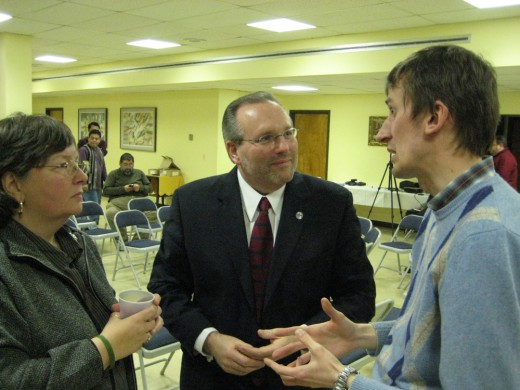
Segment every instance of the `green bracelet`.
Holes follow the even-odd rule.
[[[113,369],[115,365],[115,357],[113,349],[108,339],[104,336],[100,334],[100,335],[95,336],[95,337],[100,339],[104,345],[108,353],[109,359],[109,369]]]

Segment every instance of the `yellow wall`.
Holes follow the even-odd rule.
[[[224,110],[228,103],[244,93],[239,91],[216,89],[204,89],[189,91],[170,91],[139,93],[107,93],[109,88],[141,87],[155,85],[163,91],[169,84],[176,85],[199,83],[215,84],[222,80],[265,78],[272,82],[278,78],[285,80],[293,76],[387,73],[396,63],[424,45],[395,49],[328,54],[298,55],[289,57],[241,62],[231,62],[203,65],[187,65],[181,67],[52,79],[53,74],[41,74],[51,78],[33,82],[33,112],[45,112],[45,107],[63,107],[66,122],[77,135],[78,108],[108,108],[108,134],[109,152],[107,159],[109,169],[116,169],[121,151],[119,147],[119,111],[121,107],[157,107],[157,149],[156,153],[135,151],[136,166],[145,170],[158,167],[163,155],[171,156],[182,171],[186,182],[212,175],[226,172],[233,166],[228,158],[221,135],[221,121]],[[334,181],[347,181],[354,178],[372,185],[379,185],[389,157],[385,147],[368,146],[368,116],[386,116],[382,84],[380,94],[354,95],[278,95],[287,110],[331,110],[329,149],[328,179]],[[379,32],[338,37],[262,45],[160,58],[154,60],[169,63],[201,59],[221,58],[226,56],[270,53],[309,48],[324,48],[342,44],[470,35],[470,42],[461,45],[485,56],[496,67],[518,66],[520,62],[520,50],[515,50],[517,38],[520,34],[520,17],[508,19]],[[501,114],[520,114],[520,91],[500,93]],[[62,97],[48,97],[53,94],[67,94]],[[133,65],[147,65],[144,60]],[[120,68],[124,63],[110,65]],[[193,141],[188,140],[189,134],[193,134]],[[103,70],[92,67],[84,70]]]
[[[203,91],[180,91],[149,93],[129,93],[114,95],[78,96],[70,97],[34,98],[33,105],[35,114],[45,112],[45,107],[64,107],[64,121],[72,128],[73,134],[78,134],[78,108],[108,108],[108,135],[109,153],[106,158],[109,170],[117,168],[120,155],[127,151],[133,154],[136,160],[136,167],[145,170],[159,166],[163,155],[171,156],[182,171],[186,182],[213,175],[226,172],[232,167],[226,153],[221,133],[221,121],[224,110],[228,103],[244,93],[234,91],[201,90]],[[383,116],[387,115],[384,94],[362,95],[308,95],[284,95],[277,96],[288,110],[331,110],[330,125],[328,180],[344,182],[354,178],[372,185],[379,185],[389,157],[385,147],[368,146],[368,116]],[[156,153],[140,151],[121,150],[119,146],[119,111],[120,107],[157,107],[157,149]],[[500,93],[501,109],[502,114],[520,114],[520,92]],[[189,134],[193,134],[193,141],[188,140]]]
[[[108,108],[107,137],[109,154],[105,157],[109,171],[119,166],[119,158],[122,153],[129,152],[134,155],[136,162],[135,167],[147,172],[148,168],[156,168],[161,164],[163,155],[172,157],[182,171],[186,182],[217,173],[218,156],[224,149],[219,122],[219,92],[212,90],[203,91],[138,93],[86,96],[72,96],[41,98],[33,98],[33,113],[44,113],[46,107],[64,107],[64,120],[77,137],[78,131],[78,108]],[[143,151],[120,149],[120,107],[157,107],[157,146],[156,153]],[[193,134],[193,141],[189,141],[189,134]]]

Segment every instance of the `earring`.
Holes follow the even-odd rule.
[[[23,206],[24,204],[22,200],[20,203],[19,201],[19,204],[18,215],[21,216],[23,212]]]

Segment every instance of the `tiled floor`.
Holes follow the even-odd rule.
[[[180,363],[182,355],[182,351],[177,351],[174,356],[164,375],[159,375],[162,368],[162,363],[150,367],[146,369],[148,384],[148,390],[168,390],[177,388],[179,381]],[[396,307],[401,307],[404,299],[404,289],[397,289],[401,276],[396,273],[386,269],[381,269],[376,275],[377,297],[376,301],[380,301],[388,298],[393,298]],[[114,267],[115,258],[113,245],[107,243],[105,247],[103,260],[107,274],[111,284],[117,292],[127,289],[132,289],[136,288],[136,283],[130,269],[119,270],[116,276],[116,280],[112,282],[112,274]],[[135,266],[141,284],[145,289],[149,279],[151,266],[153,262],[153,257],[149,262],[147,273],[143,273],[143,268],[144,260],[141,258],[134,262]],[[382,252],[377,247],[370,253],[369,258],[374,268],[381,258]],[[391,266],[397,266],[395,259],[395,255],[389,254],[385,260],[385,264]],[[388,240],[392,234],[389,228],[381,228],[383,233],[382,240]],[[361,372],[366,375],[370,375],[371,365],[366,365]],[[140,371],[137,371],[137,377],[140,389],[143,389],[141,379]],[[134,360],[137,367],[139,363],[136,353],[134,354]]]

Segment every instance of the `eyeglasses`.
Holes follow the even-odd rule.
[[[239,139],[240,142],[245,141],[255,144],[262,145],[262,146],[273,145],[279,137],[283,137],[287,141],[294,141],[296,138],[299,129],[294,128],[290,128],[279,134],[275,135],[265,135],[255,139]]]
[[[63,170],[67,175],[71,176],[75,175],[80,169],[83,173],[88,173],[88,165],[82,162],[78,162],[74,161],[75,162],[65,162],[58,165],[49,165],[34,167],[37,168],[54,168]]]

